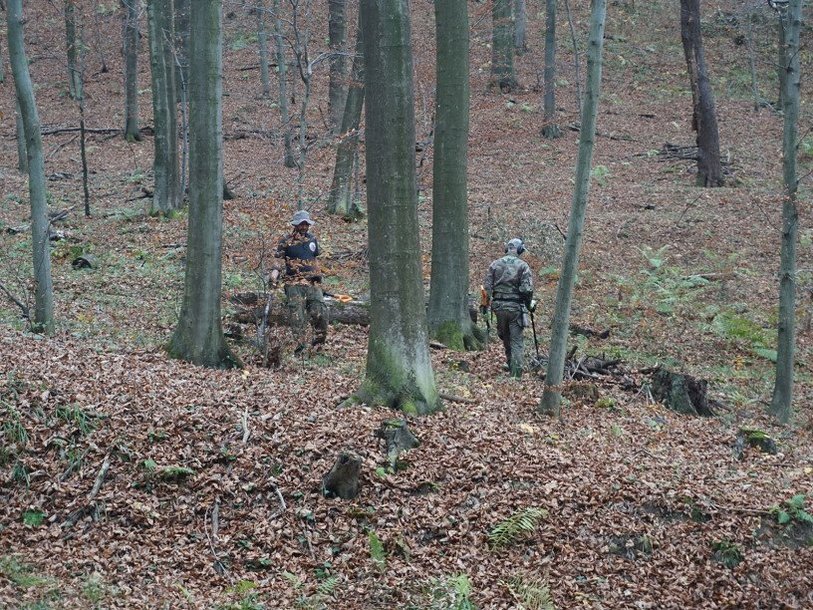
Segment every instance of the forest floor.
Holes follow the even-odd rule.
[[[556,608],[813,608],[813,343],[813,230],[808,206],[800,206],[799,287],[795,414],[790,426],[778,427],[765,414],[773,383],[781,203],[781,117],[768,108],[753,111],[744,14],[736,1],[704,2],[704,33],[716,97],[729,186],[712,190],[693,187],[693,162],[663,158],[664,143],[691,146],[690,105],[676,16],[659,3],[613,2],[609,11],[592,186],[572,322],[610,335],[571,338],[578,358],[593,354],[621,360],[637,384],[628,392],[610,378],[596,382],[599,397],[571,394],[560,422],[536,415],[543,379],[533,370],[519,382],[506,377],[497,340],[479,352],[431,351],[440,391],[458,398],[434,416],[407,419],[421,446],[403,454],[402,468],[389,473],[378,427],[398,414],[375,406],[338,408],[364,376],[367,329],[334,324],[324,352],[302,358],[292,355],[293,337],[281,328],[282,368],[266,369],[248,340],[231,342],[246,368],[215,372],[168,359],[162,349],[176,323],[183,285],[186,214],[170,219],[150,217],[142,189],[151,189],[152,137],[129,145],[117,134],[92,133],[89,143],[91,217],[84,217],[77,133],[50,131],[78,125],[76,105],[66,96],[60,11],[55,3],[27,3],[26,38],[43,126],[50,210],[69,210],[52,251],[58,331],[53,339],[29,334],[15,304],[0,299],[0,606],[14,608],[376,608],[543,608],[547,594]],[[541,139],[540,89],[544,14],[531,11],[529,49],[517,62],[522,89],[503,96],[489,89],[489,5],[472,3],[472,87],[469,177],[472,293],[507,238],[522,235],[536,276],[540,348],[545,351],[571,197],[578,138],[572,49],[565,15],[560,14],[558,117],[564,137]],[[225,175],[237,197],[225,203],[223,325],[234,326],[233,293],[262,290],[258,270],[296,206],[296,171],[283,168],[277,105],[260,96],[253,20],[243,4],[226,0],[225,89]],[[324,132],[326,74],[319,72],[310,117],[316,139],[309,152],[305,188],[328,269],[326,288],[363,299],[368,293],[365,222],[346,223],[323,212],[335,148]],[[11,75],[0,86],[0,241],[0,281],[20,296],[30,290],[30,236],[5,230],[28,222],[27,180],[17,172]],[[116,9],[99,2],[88,16],[88,126],[117,129],[124,121]],[[641,369],[659,365],[708,380],[710,396],[723,405],[717,418],[679,416],[651,400]],[[434,56],[432,4],[413,5],[417,139],[428,142],[432,119]],[[360,495],[350,502],[323,498],[320,480],[344,449],[363,457]],[[770,11],[760,9],[754,23],[757,74],[763,96],[776,89]],[[425,280],[430,269],[432,145],[417,154]],[[778,443],[776,455],[735,445],[743,428],[763,430]],[[144,43],[139,61],[142,123],[151,125],[149,70]],[[810,98],[803,96],[800,176],[810,170]],[[583,50],[588,14],[578,6],[573,23]],[[96,269],[74,269],[71,263],[81,253],[96,257]],[[809,201],[810,177],[803,178],[800,202]],[[804,50],[803,74],[811,67],[809,48]]]

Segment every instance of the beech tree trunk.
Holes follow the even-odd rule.
[[[783,64],[785,68],[783,99],[784,122],[783,137],[783,175],[785,194],[782,211],[783,221],[780,260],[779,311],[776,374],[770,411],[780,422],[787,423],[791,418],[794,374],[796,275],[796,245],[798,234],[798,220],[797,197],[798,186],[797,171],[797,152],[801,73],[800,58],[801,0],[791,0],[786,10],[779,13],[785,27],[785,50],[783,54]]]
[[[430,336],[453,349],[478,349],[482,347],[482,340],[468,314],[469,252],[469,231],[467,185],[467,146],[469,130],[469,30],[467,0],[435,0],[435,11],[437,38],[436,80],[437,84],[436,105],[435,151],[433,169],[433,227],[430,294],[428,316]]]
[[[546,20],[544,74],[544,125],[542,131],[543,136],[547,138],[558,138],[561,134],[561,130],[556,122],[555,87],[556,70],[555,66],[556,56],[556,0],[546,0]]]
[[[173,0],[150,0],[148,6],[149,40],[153,96],[154,134],[154,192],[152,204],[153,213],[167,214],[179,208],[181,201],[181,191],[179,161],[175,71],[173,64],[174,54],[171,42],[173,38]]]
[[[591,167],[601,82],[603,39],[607,0],[592,0],[592,8],[588,52],[587,79],[584,104],[582,110],[579,149],[575,178],[575,186],[562,267],[557,289],[548,366],[542,398],[538,409],[540,413],[561,416],[561,385],[563,378],[569,330],[569,320],[573,288],[577,271],[590,183]]]
[[[527,49],[527,7],[526,0],[514,0],[514,43],[516,54],[523,54]]]
[[[279,104],[284,142],[284,167],[292,168],[298,166],[292,150],[292,136],[287,89],[287,60],[284,49],[283,31],[279,0],[273,0],[273,9],[275,17],[275,25],[274,30],[278,71],[279,95]]]
[[[693,114],[692,125],[697,134],[696,139],[698,150],[698,167],[697,186],[718,187],[724,184],[719,148],[719,137],[714,98],[710,83],[704,54],[700,24],[700,0],[681,0],[681,35],[693,98]]]
[[[18,163],[18,171],[22,174],[28,173],[28,161],[26,147],[26,142],[25,133],[21,110],[20,109],[19,102],[15,97],[15,130],[17,143]]]
[[[492,11],[492,85],[498,87],[503,92],[509,92],[517,87],[517,81],[514,69],[514,27],[512,6],[513,0],[493,0]]]
[[[76,0],[65,0],[64,5],[64,16],[66,32],[66,42],[68,73],[69,91],[71,98],[78,99],[82,94],[81,90],[82,86],[80,74],[80,65],[81,41],[77,38],[76,29]]]
[[[343,115],[348,88],[346,82],[346,65],[345,54],[347,42],[347,0],[327,0],[329,8],[329,49],[331,53],[329,76],[329,113],[330,127],[334,132],[340,128]]]
[[[266,23],[266,13],[265,0],[259,0],[257,9],[258,31],[258,38],[259,56],[263,96],[267,98],[270,97],[270,75]]]
[[[365,97],[364,78],[363,43],[361,27],[358,27],[356,43],[349,84],[341,126],[341,138],[337,147],[334,173],[327,208],[330,213],[337,214],[348,220],[353,220],[360,217],[362,213],[352,190],[352,173],[358,149],[360,120]]]
[[[169,346],[170,356],[208,367],[227,368],[239,366],[239,362],[226,344],[221,325],[222,193],[223,138],[222,133],[222,0],[195,0],[191,9],[190,86],[190,194],[186,268],[184,294],[179,321]]]
[[[32,328],[37,332],[43,332],[49,335],[55,331],[53,296],[45,180],[44,161],[38,113],[24,45],[22,7],[22,0],[8,0],[6,12],[9,50],[9,58],[14,79],[16,96],[22,119],[28,165],[32,239],[35,307]]]
[[[408,0],[362,0],[360,8],[362,19],[366,97],[366,149],[369,253],[370,263],[371,317],[365,382],[356,397],[364,402],[391,406],[412,414],[429,413],[439,408],[439,399],[428,351],[428,337],[421,271],[415,163],[415,139],[413,77]]]
[[[137,69],[138,47],[138,0],[121,0],[125,10],[123,22],[123,45],[125,88],[125,124],[124,135],[126,140],[130,142],[141,140],[138,113],[138,96]]]
[[[176,103],[182,103],[184,99],[184,90],[188,89],[189,77],[190,53],[190,13],[192,0],[173,0],[172,20],[173,24],[173,36],[167,40],[173,41],[169,48],[173,50],[172,57],[172,65],[175,72],[175,81],[176,85],[175,98]]]

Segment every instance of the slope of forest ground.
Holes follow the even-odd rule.
[[[519,383],[504,376],[496,340],[482,352],[431,351],[439,387],[455,397],[440,414],[408,421],[421,444],[403,455],[403,468],[388,474],[377,428],[394,413],[373,407],[337,408],[364,375],[366,338],[364,327],[333,325],[325,352],[303,359],[291,357],[292,337],[280,329],[285,357],[279,370],[265,369],[249,342],[233,342],[247,368],[213,372],[166,359],[162,349],[176,321],[183,283],[185,213],[169,220],[147,216],[141,188],[151,188],[152,138],[133,144],[97,133],[90,141],[92,217],[83,217],[78,143],[73,132],[45,136],[51,210],[72,210],[56,227],[66,235],[52,247],[60,332],[52,340],[27,334],[14,304],[0,301],[0,417],[3,437],[0,530],[0,602],[12,608],[467,608],[532,608],[546,587],[557,608],[802,608],[811,606],[813,456],[811,394],[811,233],[808,208],[801,206],[796,413],[792,425],[780,429],[763,415],[772,388],[781,192],[781,118],[766,108],[753,113],[741,3],[704,2],[704,30],[731,186],[712,190],[693,187],[692,161],[663,160],[663,144],[691,145],[689,92],[672,3],[616,3],[609,10],[601,107],[584,246],[572,322],[611,333],[605,339],[572,336],[577,352],[621,359],[631,372],[660,364],[709,380],[710,395],[725,406],[715,419],[674,415],[643,392],[599,382],[599,399],[571,397],[560,423],[536,416],[543,380],[532,371]],[[564,15],[559,28],[560,140],[541,139],[542,7],[531,9],[529,52],[517,60],[523,89],[504,96],[488,90],[489,5],[474,3],[472,13],[472,120],[470,146],[471,282],[474,293],[489,261],[500,255],[505,238],[524,236],[542,304],[536,322],[545,351],[563,232],[567,226],[577,145],[572,56]],[[224,324],[233,324],[231,294],[261,289],[256,270],[295,208],[295,171],[282,167],[276,108],[260,94],[251,34],[255,25],[242,4],[226,1],[225,174],[238,198],[224,204]],[[327,288],[363,298],[367,293],[364,224],[331,219],[323,212],[335,148],[323,138],[309,151],[306,189],[329,270]],[[0,281],[24,295],[30,252],[29,237],[4,231],[28,220],[26,180],[16,172],[12,86],[8,77],[0,89],[2,177]],[[77,109],[67,97],[57,5],[37,3],[25,25],[41,117],[45,129],[77,125]],[[98,36],[90,36],[87,116],[93,128],[118,127],[123,121],[118,37],[100,35],[118,22],[106,9],[92,14]],[[429,139],[434,76],[431,5],[413,6],[418,141]],[[363,457],[361,494],[354,501],[326,500],[320,493],[320,479],[343,449]],[[428,280],[431,234],[431,145],[418,152],[423,258]],[[775,87],[768,11],[754,26],[760,84],[766,98]],[[777,455],[734,448],[741,428],[764,429],[778,444]],[[536,526],[499,547],[490,534],[521,510]],[[145,47],[140,58],[141,120],[150,125],[149,76]],[[318,137],[324,135],[324,80],[317,81],[311,122]],[[96,256],[97,269],[73,269],[70,262],[83,252]],[[578,6],[573,15],[583,48],[587,9]],[[810,106],[803,95],[801,134],[810,124]],[[111,71],[99,74],[95,63],[103,53]],[[806,177],[800,201],[810,198]]]

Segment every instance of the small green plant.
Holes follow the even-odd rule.
[[[514,575],[504,584],[523,610],[556,610],[550,593],[550,589],[546,581],[542,578],[519,575]]]
[[[772,509],[772,513],[775,514],[777,521],[780,525],[787,525],[794,521],[813,525],[813,516],[806,509],[806,504],[807,496],[804,494],[798,494],[793,496],[790,500],[783,502],[780,506],[776,506]]]
[[[528,507],[515,512],[507,519],[496,525],[488,534],[489,543],[493,549],[504,547],[514,542],[521,537],[529,534],[535,531],[540,521],[547,516],[548,512],[544,509],[535,507]]]
[[[157,470],[156,475],[157,478],[167,481],[178,481],[195,474],[194,469],[183,466],[174,465],[172,466],[163,467]]]
[[[258,584],[249,580],[241,580],[228,589],[228,593],[237,600],[222,605],[216,606],[216,610],[265,610],[266,606],[259,601],[259,597],[256,589]]]
[[[721,563],[728,568],[734,568],[742,562],[744,558],[743,552],[738,545],[728,540],[715,541],[712,545],[713,553],[713,557],[717,562]]]
[[[368,540],[371,558],[376,566],[380,569],[384,569],[386,566],[386,553],[383,544],[377,534],[371,529],[368,534]]]
[[[431,600],[429,610],[476,610],[477,607],[471,599],[472,589],[472,585],[470,579],[467,574],[464,573],[443,578],[432,580],[429,589],[429,593]]]
[[[598,165],[593,167],[590,173],[592,179],[593,179],[601,186],[606,186],[608,176],[610,176],[610,170],[606,166],[602,165]]]
[[[88,435],[94,428],[91,416],[78,405],[59,405],[56,410],[56,414],[57,418],[70,425],[75,425],[79,430],[82,435]]]
[[[28,509],[23,514],[23,522],[26,526],[31,527],[38,527],[43,523],[45,518],[45,514],[41,510],[37,509]]]
[[[732,341],[743,342],[749,346],[755,354],[775,363],[777,357],[776,350],[772,347],[775,343],[774,339],[762,326],[743,316],[730,311],[724,311],[716,315],[712,323],[712,328],[720,335]]]
[[[0,573],[15,585],[23,590],[43,586],[51,583],[49,579],[35,574],[30,566],[22,563],[14,556],[2,556],[0,559]]]
[[[7,443],[16,445],[20,451],[28,444],[29,436],[27,431],[22,421],[20,412],[13,406],[9,404],[0,403],[5,406],[5,415],[2,429],[4,438]]]

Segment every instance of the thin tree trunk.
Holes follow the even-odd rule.
[[[270,97],[270,75],[266,23],[266,13],[265,0],[259,0],[257,11],[258,23],[258,36],[259,56],[263,96],[267,98]]]
[[[139,127],[138,106],[137,61],[138,57],[138,11],[137,0],[121,0],[125,10],[123,25],[123,46],[125,81],[125,122],[124,137],[129,142],[142,140]]]
[[[777,65],[778,93],[777,108],[784,108],[784,97],[786,89],[786,80],[787,76],[785,58],[785,52],[787,44],[786,37],[787,32],[784,17],[780,15],[780,17],[777,21]]]
[[[44,163],[39,119],[24,46],[22,10],[22,0],[9,0],[7,8],[7,25],[10,63],[14,78],[16,95],[22,118],[25,137],[29,172],[29,190],[32,224],[33,269],[35,282],[35,309],[32,327],[35,331],[53,334],[55,327],[50,255],[49,226],[47,210]]]
[[[544,81],[544,125],[542,131],[544,137],[553,139],[561,136],[561,130],[556,122],[555,89],[555,83],[556,71],[555,67],[556,55],[556,0],[546,0],[546,23],[545,46]]]
[[[208,367],[229,368],[240,365],[226,344],[221,325],[221,271],[223,210],[221,197],[223,171],[222,104],[222,0],[195,0],[191,13],[190,83],[190,193],[187,256],[184,293],[178,325],[170,341],[169,352],[171,356]]]
[[[298,73],[303,83],[304,89],[303,95],[300,101],[299,124],[299,139],[298,148],[299,158],[297,164],[297,210],[305,209],[304,192],[304,184],[308,149],[307,136],[308,125],[307,118],[307,108],[310,101],[312,76],[309,55],[309,24],[306,23],[304,28],[300,27],[300,20],[299,1],[293,2],[292,28],[294,35],[294,51]],[[305,16],[307,20],[310,11],[309,0],[305,0]]]
[[[89,175],[86,150],[85,110],[84,94],[78,100],[79,104],[80,122],[80,155],[82,167],[82,180],[83,190],[84,212],[86,217],[91,217],[89,185]],[[84,66],[82,71],[84,73]]]
[[[5,63],[3,59],[2,49],[2,45],[0,45],[0,84],[4,83],[5,81]]]
[[[756,64],[755,59],[754,38],[753,31],[753,12],[749,12],[748,19],[747,41],[748,45],[749,65],[751,80],[752,93],[754,106],[754,112],[759,112],[761,104],[761,101],[758,88]]]
[[[365,382],[356,397],[369,404],[384,404],[412,414],[429,413],[440,407],[428,350],[428,338],[421,271],[415,163],[415,132],[413,76],[408,0],[361,0],[364,55],[366,100],[365,106],[368,221],[370,268],[371,315]]]
[[[509,92],[517,87],[517,81],[514,69],[514,41],[513,36],[514,28],[512,12],[512,0],[494,0],[492,7],[492,85],[498,87],[503,92]]]
[[[356,39],[355,54],[352,65],[349,89],[346,97],[345,108],[341,125],[341,138],[337,148],[334,172],[327,208],[330,213],[338,214],[349,220],[355,219],[361,215],[361,211],[356,204],[351,188],[354,163],[357,156],[359,137],[359,128],[365,93],[364,84],[363,53],[362,31],[359,26]]]
[[[173,22],[173,37],[169,39],[175,41],[169,48],[174,48],[174,58],[175,82],[177,87],[175,101],[179,104],[182,100],[182,87],[187,86],[189,81],[190,49],[190,13],[192,0],[173,0],[174,5],[171,18]]]
[[[275,17],[274,31],[278,69],[279,95],[279,103],[284,143],[284,166],[290,168],[296,167],[297,163],[292,150],[292,137],[287,88],[287,59],[285,55],[283,41],[283,31],[279,0],[273,0],[273,9]]]
[[[779,312],[778,327],[776,376],[770,411],[780,422],[787,423],[791,418],[794,374],[796,271],[796,245],[798,234],[798,220],[797,197],[798,186],[797,171],[797,148],[800,95],[800,58],[801,0],[791,0],[785,15],[780,14],[786,28],[783,61],[785,69],[783,100],[784,121],[783,140],[783,174],[785,193],[783,204],[783,223],[780,258]]]
[[[574,70],[575,90],[577,111],[581,112],[582,105],[581,82],[580,72],[579,68],[580,62],[578,43],[568,0],[563,0],[565,7],[572,42],[574,61]]]
[[[17,142],[18,164],[18,169],[21,174],[28,173],[28,162],[26,146],[26,142],[23,119],[18,100],[15,99],[15,129]]]
[[[66,42],[67,58],[69,81],[69,92],[72,99],[77,99],[82,94],[81,89],[81,84],[78,71],[81,51],[80,43],[77,39],[76,32],[76,0],[65,0],[64,5],[64,16],[66,32]]]
[[[582,111],[578,159],[575,178],[575,186],[562,267],[557,289],[548,366],[543,394],[538,409],[540,413],[561,416],[561,386],[563,379],[569,329],[569,320],[573,288],[577,271],[590,184],[590,177],[601,81],[603,38],[607,0],[593,0],[589,40],[586,93],[584,106]]]
[[[346,82],[346,67],[345,52],[347,44],[347,0],[327,0],[329,8],[329,47],[331,54],[329,76],[329,117],[331,130],[335,132],[340,128],[348,89]]]
[[[517,54],[522,54],[527,51],[527,7],[526,0],[514,0],[514,46]]]
[[[433,202],[431,280],[428,314],[429,335],[451,348],[459,350],[482,348],[482,340],[471,321],[468,310],[469,258],[469,230],[467,184],[467,148],[469,129],[469,30],[467,0],[435,0],[435,16],[437,35],[436,82],[437,86],[436,103],[435,152],[433,168]]]
[[[174,51],[172,47],[173,33],[173,0],[152,0],[148,5],[149,39],[153,95],[154,137],[155,146],[154,163],[154,179],[155,183],[152,207],[153,213],[168,214],[179,207],[181,199],[180,193],[178,140]]]
[[[697,133],[698,159],[698,167],[697,186],[718,187],[724,184],[719,148],[719,137],[714,100],[705,60],[700,25],[700,0],[681,0],[681,35],[693,97],[693,117],[692,124]]]

